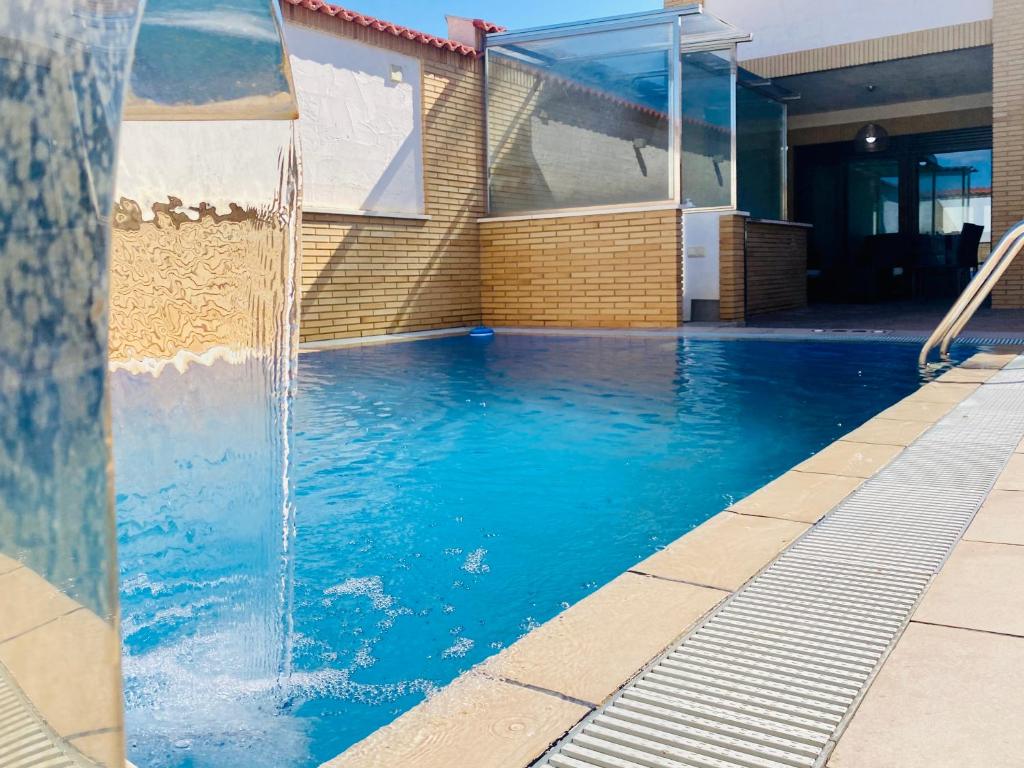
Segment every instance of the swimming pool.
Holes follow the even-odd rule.
[[[296,531],[293,562],[294,596],[287,618],[289,669],[283,685],[267,668],[240,680],[225,672],[230,654],[260,652],[245,642],[245,623],[215,631],[203,624],[208,601],[233,599],[203,586],[238,583],[246,555],[214,530],[186,536],[163,481],[159,494],[138,487],[118,494],[129,755],[139,766],[315,766],[339,753],[484,658],[918,387],[915,345],[868,342],[713,341],[688,338],[499,335],[487,341],[460,337],[312,353],[301,357],[295,416]],[[119,478],[147,472],[127,435],[150,391],[227,386],[216,366],[148,378],[114,376],[115,448]],[[202,469],[212,494],[227,492],[225,474],[245,469],[244,450],[220,445],[236,428],[220,414],[215,437],[197,440],[181,427],[166,442],[178,457],[171,472]],[[203,549],[184,572],[165,573],[161,548],[170,541],[178,550]],[[258,479],[243,475],[229,482],[258,488]]]

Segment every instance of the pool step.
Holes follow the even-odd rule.
[[[955,546],[1024,435],[1024,382],[980,387],[888,465],[848,497],[690,633],[578,725],[536,764],[540,768],[814,768],[822,766],[879,666],[904,629],[920,597]]]

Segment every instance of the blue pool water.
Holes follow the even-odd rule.
[[[172,504],[155,513],[152,493],[119,494],[130,757],[143,766],[316,766],[395,717],[465,670],[910,392],[919,385],[915,346],[894,344],[499,335],[487,341],[463,337],[315,353],[301,356],[293,449],[296,496],[293,602],[288,612],[291,667],[284,685],[262,673],[238,682],[223,670],[239,638],[202,630],[204,585],[243,576],[222,565],[235,546],[213,534],[189,545]],[[203,549],[190,573],[166,577],[158,552],[164,538]],[[115,436],[131,422],[133,382],[114,380]],[[127,447],[118,448],[119,474],[146,471]],[[173,389],[212,372],[188,372],[159,385]],[[172,605],[153,610],[162,594],[176,594]],[[180,705],[184,689],[207,691]]]

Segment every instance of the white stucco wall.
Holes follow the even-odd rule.
[[[422,143],[421,68],[418,59],[288,23],[285,32],[297,93],[300,114],[299,127],[303,165],[303,209],[307,211],[423,214],[424,206]],[[398,81],[391,75],[396,70],[401,71]]]
[[[823,47],[992,18],[992,0],[706,0],[706,7],[709,12],[753,35],[753,41],[739,46],[739,58],[743,60]]]

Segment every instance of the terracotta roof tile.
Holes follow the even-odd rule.
[[[448,39],[422,32],[366,15],[320,0],[281,0],[291,5],[302,7],[312,11],[321,13],[401,38],[417,42],[437,48],[451,51],[466,56],[476,56],[478,52],[473,47]],[[498,32],[501,28],[481,20],[479,23]]]
[[[505,32],[508,28],[480,19],[473,19],[473,26],[487,34]]]

